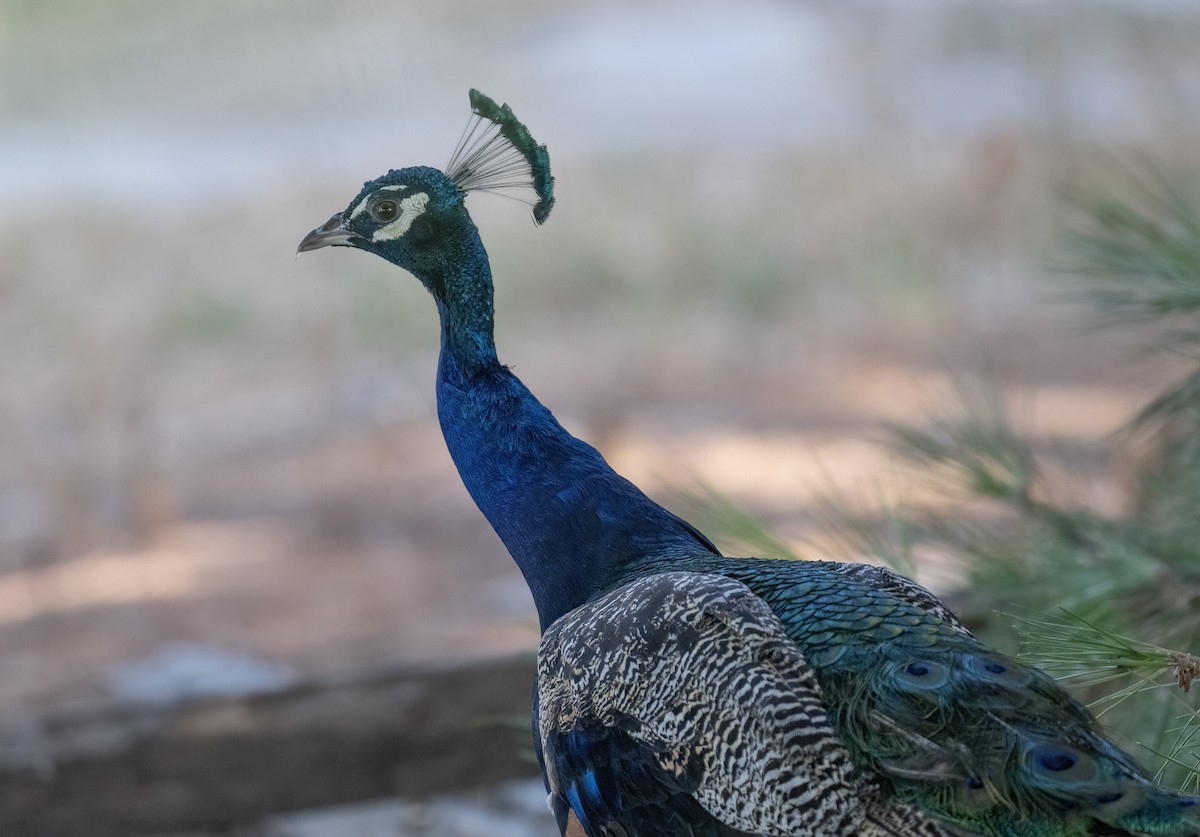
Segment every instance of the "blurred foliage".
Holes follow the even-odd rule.
[[[919,426],[889,427],[894,450],[929,475],[942,501],[919,509],[893,508],[880,517],[851,510],[843,499],[827,510],[848,553],[873,558],[908,571],[913,552],[948,556],[963,568],[967,586],[955,603],[962,617],[998,646],[1014,648],[1058,676],[1097,712],[1110,730],[1168,784],[1200,791],[1200,689],[1189,689],[1200,668],[1200,438],[1200,366],[1150,402],[1111,443],[1135,457],[1126,482],[1129,501],[1125,513],[1109,515],[1053,497],[1043,477],[1033,441],[1017,429],[1002,389],[985,375],[959,382],[953,408]],[[1070,292],[1089,301],[1101,326],[1132,325],[1145,332],[1154,349],[1200,361],[1200,187],[1155,171],[1102,193],[1069,196],[1075,220],[1063,248],[1060,276],[1068,276]],[[761,523],[708,488],[689,497],[705,509],[702,528],[721,540],[732,540],[755,554],[787,555]]]
[[[1081,288],[1106,323],[1138,323],[1165,319],[1172,322],[1200,312],[1200,207],[1197,203],[1197,182],[1171,176],[1158,170],[1145,175],[1134,174],[1125,177],[1126,185],[1117,192],[1097,196],[1074,192],[1066,197],[1075,209],[1082,210],[1083,219],[1069,235],[1066,256],[1059,269],[1082,278]],[[1182,319],[1175,335],[1188,345],[1196,345],[1200,330],[1194,319]]]
[[[701,529],[713,537],[719,548],[731,554],[762,555],[794,560],[802,558],[787,543],[777,536],[766,522],[706,483],[699,482],[690,488],[678,492],[676,504],[682,509],[686,518],[693,518],[702,521]]]

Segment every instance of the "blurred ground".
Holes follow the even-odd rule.
[[[359,837],[393,837],[398,834],[437,837],[473,837],[484,834],[500,837],[550,837],[557,832],[547,814],[544,787],[540,779],[507,783],[488,791],[445,797],[422,803],[392,800],[360,805],[349,805],[316,812],[304,812],[281,815],[264,822],[263,837],[331,837],[335,835],[355,835]]]
[[[536,230],[521,205],[483,195],[469,200],[494,260],[500,354],[565,422],[657,498],[700,479],[730,493],[796,540],[821,539],[815,507],[832,488],[871,501],[920,491],[876,442],[880,420],[921,417],[945,398],[952,376],[988,364],[1013,387],[1026,424],[1063,453],[1063,485],[1108,509],[1123,502],[1103,442],[1171,370],[1138,356],[1118,335],[1088,333],[1045,270],[1065,223],[1060,192],[1105,181],[1146,159],[1195,168],[1200,117],[1200,11],[1192,2],[817,2],[552,4],[543,0],[433,4],[373,2],[37,3],[0,0],[0,564],[0,743],[18,767],[35,761],[41,718],[157,698],[121,686],[172,648],[205,648],[220,670],[257,662],[289,683],[533,648],[537,627],[523,582],[459,484],[434,420],[435,315],[413,280],[359,254],[323,251],[293,262],[296,241],[349,199],[362,181],[397,165],[444,163],[466,118],[470,85],[510,102],[552,154],[560,198],[552,220]],[[204,662],[176,676],[166,700],[207,693]]]

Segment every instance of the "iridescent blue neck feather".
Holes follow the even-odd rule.
[[[695,530],[649,499],[632,484],[615,473],[596,450],[568,433],[515,375],[497,361],[492,332],[491,279],[486,254],[474,226],[463,226],[454,250],[463,255],[448,260],[447,271],[437,278],[420,276],[427,286],[438,285],[448,293],[437,300],[442,323],[442,349],[439,361],[437,387],[439,419],[450,453],[468,490],[518,564],[532,592],[543,629],[623,576],[634,563],[652,555],[666,558],[711,548]]]

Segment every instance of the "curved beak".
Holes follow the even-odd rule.
[[[348,245],[355,236],[344,225],[343,214],[339,212],[330,217],[325,223],[309,232],[298,245],[297,254],[308,251],[334,245]]]

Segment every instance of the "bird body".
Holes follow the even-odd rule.
[[[1199,801],[1158,787],[1098,731],[1092,716],[1043,673],[980,644],[934,595],[894,572],[864,565],[723,557],[706,537],[615,472],[595,449],[571,435],[498,358],[493,341],[492,278],[485,249],[462,201],[467,191],[513,187],[522,164],[536,195],[535,220],[544,221],[554,200],[547,156],[508,109],[472,91],[473,110],[496,130],[461,145],[446,173],[425,167],[397,170],[366,184],[349,206],[303,239],[300,251],[336,244],[375,253],[414,274],[435,297],[443,333],[436,388],[442,434],[467,489],[502,540],[529,584],[542,627],[534,724],[552,806],[562,831],[574,825],[591,837],[665,837],[677,835],[869,835],[1052,837],[1098,834],[1200,835]]]
[[[833,837],[904,834],[937,837],[955,833],[915,808],[887,799],[879,785],[857,769],[832,728],[814,671],[771,607],[742,583],[722,574],[670,571],[642,576],[559,619],[543,636],[538,664],[539,734],[546,757],[546,770],[561,823],[577,816],[589,834],[604,833],[605,823],[619,823],[631,835],[707,834],[829,835]]]

